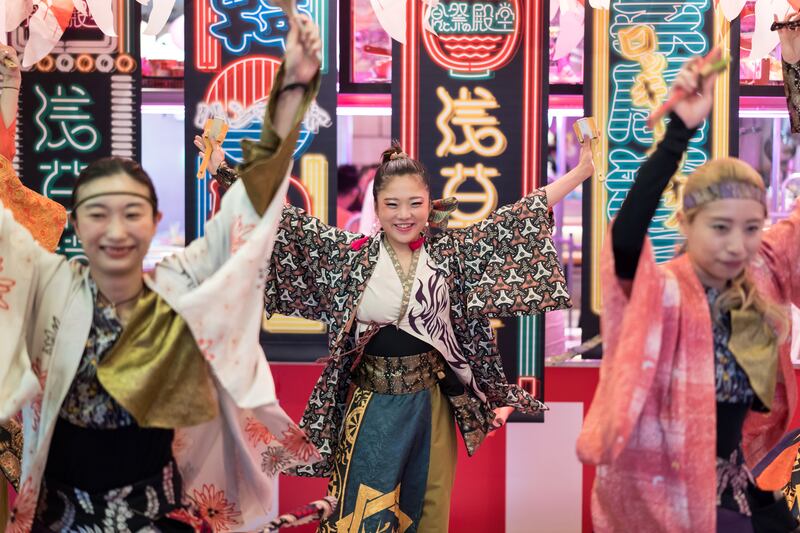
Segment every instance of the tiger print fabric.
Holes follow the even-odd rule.
[[[538,190],[516,203],[500,208],[485,220],[467,228],[441,231],[427,236],[425,246],[430,256],[446,275],[450,299],[452,328],[486,401],[480,401],[468,390],[470,399],[454,412],[471,455],[490,430],[494,417],[491,409],[509,405],[526,414],[541,410],[542,404],[519,387],[507,382],[489,320],[541,313],[571,307],[564,274],[552,238],[553,221],[544,191]],[[327,225],[292,206],[286,206],[276,239],[266,286],[266,309],[268,314],[276,313],[320,321],[328,325],[330,357],[312,393],[300,425],[323,455],[323,462],[296,470],[299,475],[329,476],[346,405],[347,392],[351,382],[350,370],[355,354],[347,353],[355,347],[353,324],[360,300],[378,258],[382,233],[368,239]],[[476,427],[475,421],[482,421],[482,427]]]

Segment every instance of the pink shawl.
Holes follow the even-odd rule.
[[[662,265],[656,265],[649,239],[645,244],[628,297],[615,274],[610,232],[602,254],[601,276],[604,295],[601,325],[605,350],[598,387],[578,440],[577,451],[582,462],[598,466],[592,497],[593,524],[596,531],[665,531],[672,532],[716,531],[716,406],[713,345],[710,314],[705,292],[687,256],[682,255]],[[800,303],[800,207],[790,217],[765,232],[761,251],[748,268],[762,294],[782,304]],[[752,467],[781,438],[793,416],[797,394],[787,340],[780,345],[777,384],[771,413],[762,414],[751,411],[745,422],[743,443],[748,464]],[[762,487],[773,491],[780,487]]]

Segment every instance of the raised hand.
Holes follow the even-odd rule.
[[[712,72],[705,75],[701,75],[704,62],[703,58],[695,58],[687,63],[681,70],[672,85],[671,92],[682,91],[687,95],[674,105],[673,110],[689,129],[696,128],[709,114],[712,107],[714,84],[717,77],[717,73]],[[714,62],[719,59],[719,54],[715,54],[705,60]]]
[[[19,88],[21,81],[21,71],[19,67],[19,60],[17,56],[16,50],[12,47],[6,45],[0,44],[0,78],[0,86],[4,88],[8,87]]]
[[[794,64],[800,61],[800,30],[794,30],[784,27],[776,30],[780,38],[782,59],[790,64]],[[773,20],[777,23],[787,23],[795,21],[800,21],[800,11],[788,14],[781,22],[775,14]]]
[[[207,170],[212,175],[216,175],[217,172],[220,166],[225,160],[225,153],[220,144],[217,140],[212,138],[210,141],[212,147],[212,151],[209,158]],[[194,144],[200,152],[200,157],[203,157],[205,150],[205,145],[203,137],[199,135],[195,135],[194,140]]]
[[[303,14],[289,16],[290,30],[287,37],[285,57],[286,73],[283,86],[296,83],[309,83],[316,75],[320,68],[321,60],[322,45],[317,26],[309,17]]]

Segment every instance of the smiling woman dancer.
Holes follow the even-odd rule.
[[[206,225],[206,235],[158,265],[152,278],[143,276],[142,263],[161,215],[152,181],[136,162],[113,157],[93,162],[80,174],[74,190],[71,222],[83,245],[88,267],[42,250],[9,210],[0,205],[0,339],[0,420],[7,420],[22,410],[24,427],[21,488],[8,524],[10,532],[79,530],[172,531],[203,529],[249,531],[266,525],[274,477],[285,467],[308,464],[319,458],[316,449],[277,404],[269,368],[258,340],[264,297],[252,288],[264,285],[263,267],[268,258],[287,185],[286,177],[301,118],[317,91],[320,43],[317,28],[303,16],[294,19],[288,36],[285,61],[275,83],[260,142],[245,142],[243,179],[229,190],[219,214]]]
[[[338,230],[293,207],[284,208],[267,282],[267,311],[322,321],[328,325],[330,356],[312,395],[301,424],[325,459],[316,465],[295,469],[301,475],[330,476],[329,493],[341,502],[335,516],[321,524],[321,532],[371,530],[376,523],[404,531],[447,532],[456,454],[454,416],[471,456],[491,430],[501,426],[515,408],[527,414],[539,411],[543,406],[519,387],[507,383],[489,319],[534,314],[570,306],[563,273],[553,244],[551,207],[593,173],[588,143],[582,152],[579,166],[558,180],[493,213],[487,220],[466,228],[440,231],[456,206],[453,201],[432,202],[426,169],[395,144],[383,154],[374,179],[374,202],[382,231],[370,238]],[[364,517],[353,512],[366,499],[386,502]]]
[[[792,417],[797,398],[796,384],[790,359],[787,315],[789,303],[800,303],[800,208],[762,234],[767,212],[764,179],[746,163],[734,158],[715,159],[693,171],[683,191],[679,223],[686,240],[684,252],[663,265],[656,265],[647,230],[665,188],[675,173],[693,135],[711,110],[715,75],[702,78],[696,59],[680,72],[673,87],[691,95],[676,105],[663,140],[643,165],[611,228],[601,261],[604,298],[601,320],[605,350],[600,381],[578,442],[578,454],[584,462],[598,466],[591,504],[594,528],[597,532],[659,531],[669,533],[791,531],[798,527],[777,487],[756,487],[749,470],[780,439]]]

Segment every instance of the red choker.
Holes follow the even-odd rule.
[[[351,242],[350,248],[357,251],[361,249],[371,238],[370,236],[365,236]],[[425,241],[425,236],[421,235],[419,238],[409,243],[409,248],[413,251],[415,251],[422,247]]]

